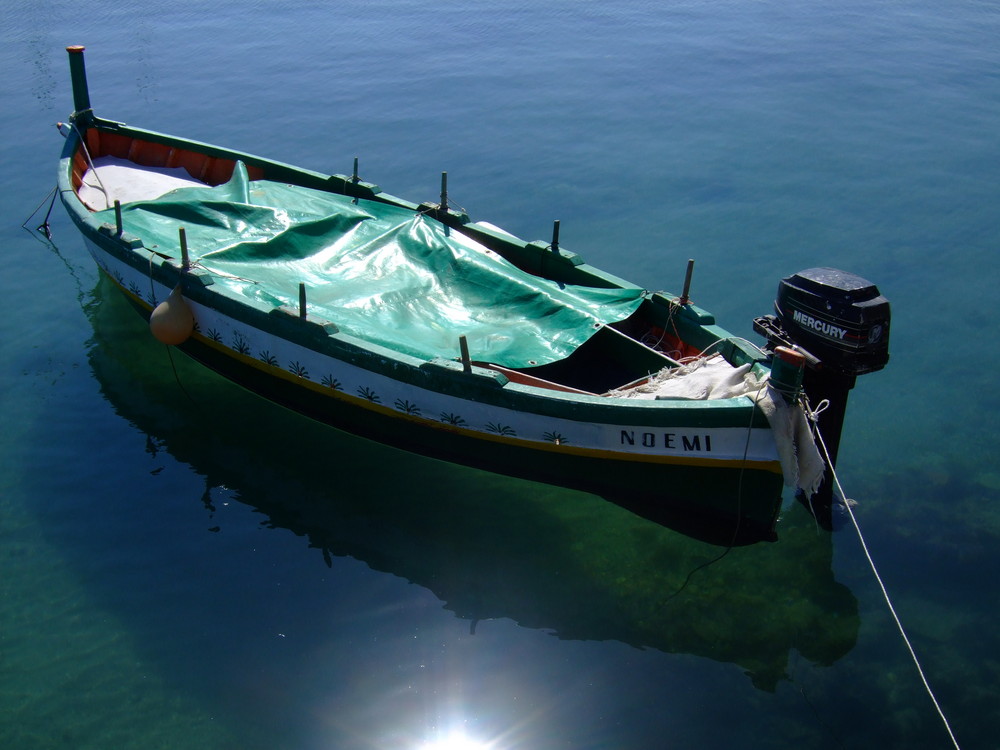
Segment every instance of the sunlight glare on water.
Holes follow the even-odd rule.
[[[349,174],[357,156],[363,178],[414,202],[436,199],[444,169],[456,202],[473,217],[545,242],[558,218],[565,247],[595,266],[652,290],[680,291],[687,258],[697,259],[691,299],[736,336],[753,338],[752,317],[772,311],[777,280],[808,267],[832,266],[870,279],[893,304],[891,362],[853,389],[837,467],[882,575],[948,719],[965,749],[996,747],[1000,724],[996,581],[1000,579],[1000,435],[993,347],[978,346],[996,318],[1000,224],[1000,2],[717,0],[487,3],[411,0],[221,4],[194,0],[157,9],[135,0],[6,4],[0,18],[0,98],[5,104],[3,248],[9,268],[0,297],[0,414],[0,748],[18,750],[218,750],[629,750],[883,747],[934,750],[949,743],[850,530],[826,535],[791,497],[777,525],[777,541],[729,550],[591,496],[426,460],[327,429],[247,394],[157,343],[109,278],[100,275],[63,210],[52,209],[52,243],[20,225],[38,205],[46,212],[72,101],[65,46],[86,45],[91,99],[97,115],[314,169]]]
[[[496,745],[480,741],[466,734],[464,730],[455,729],[448,732],[445,736],[433,739],[421,744],[417,750],[504,750]]]

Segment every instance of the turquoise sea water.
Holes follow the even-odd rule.
[[[778,524],[778,541],[724,551],[593,497],[426,460],[351,438],[272,407],[165,351],[96,271],[60,208],[53,211],[53,245],[20,226],[53,187],[61,138],[52,125],[71,110],[64,46],[86,44],[93,105],[104,116],[344,174],[358,155],[363,177],[412,200],[435,200],[443,169],[453,198],[473,215],[530,238],[548,238],[553,218],[561,220],[561,243],[595,265],[651,288],[679,289],[688,257],[696,258],[693,298],[731,330],[752,339],[751,318],[769,311],[779,277],[816,265],[833,265],[874,280],[893,304],[892,358],[886,371],[860,378],[849,409],[838,469],[882,576],[962,748],[995,748],[1000,731],[1000,638],[997,634],[1000,529],[996,366],[990,340],[1000,279],[1000,5],[983,2],[504,2],[178,3],[8,3],[0,13],[4,271],[0,289],[0,748],[39,748],[419,748],[462,732],[469,748],[939,748],[952,746],[891,619],[851,527],[827,535],[791,501]]]

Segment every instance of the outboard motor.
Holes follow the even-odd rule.
[[[784,346],[799,350],[807,362],[802,387],[813,407],[826,398],[830,406],[820,414],[818,424],[831,464],[821,487],[812,498],[801,498],[826,528],[830,528],[833,484],[830,469],[835,465],[849,392],[854,387],[857,376],[884,368],[888,361],[890,304],[874,284],[856,275],[830,268],[812,268],[780,280],[775,303],[776,316],[763,316],[754,320],[754,330],[767,339],[769,348]]]

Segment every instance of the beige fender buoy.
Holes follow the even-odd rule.
[[[154,337],[159,341],[168,345],[179,345],[189,338],[194,328],[194,318],[191,308],[181,294],[181,288],[179,284],[172,291],[169,296],[154,309],[149,320],[150,329]]]

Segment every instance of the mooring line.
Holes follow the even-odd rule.
[[[42,224],[35,229],[41,232],[45,235],[47,239],[51,239],[51,233],[49,225],[49,219],[52,212],[57,195],[58,185],[56,185],[46,195],[39,204],[24,221],[21,226],[26,229],[28,224],[46,202],[51,198],[48,210]]]
[[[890,612],[900,634],[909,652],[926,691],[930,698],[956,750],[961,750],[960,746],[942,709],[931,687],[918,658],[892,602],[886,587],[877,569],[852,508],[832,464],[824,441],[818,427],[813,431],[821,447],[836,489],[850,517],[857,534],[862,549],[872,570]],[[815,420],[812,416],[825,408],[821,402],[816,412],[808,412],[815,426]]]

